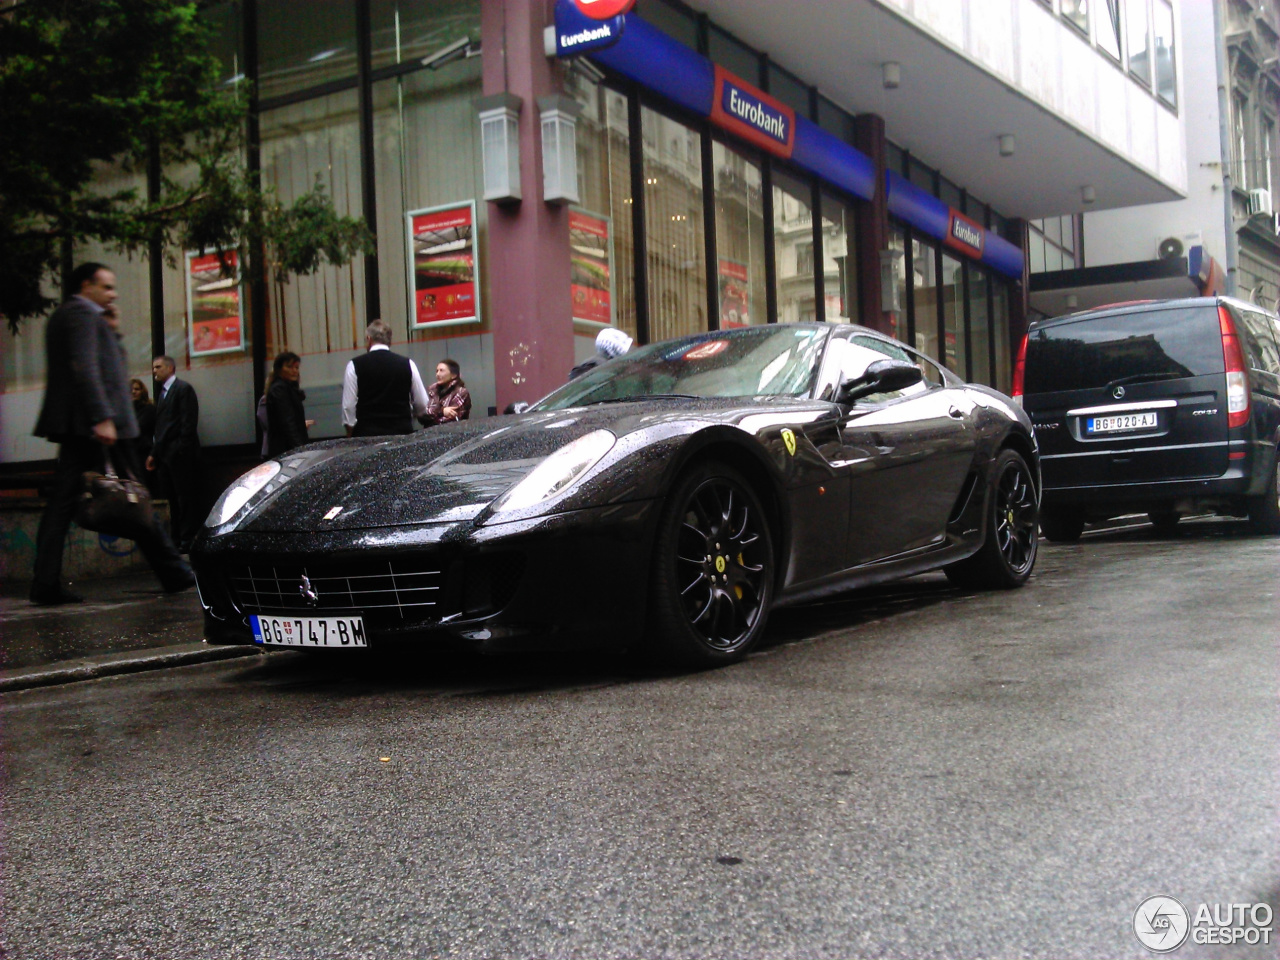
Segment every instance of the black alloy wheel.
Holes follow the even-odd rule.
[[[710,462],[693,467],[676,485],[665,509],[655,548],[650,634],[654,648],[665,659],[692,666],[713,666],[732,662],[745,654],[763,632],[773,593],[774,564],[771,527],[758,497],[742,476],[725,464]]]
[[[1039,499],[1031,472],[1024,459],[1013,449],[1002,450],[994,465],[986,539],[981,549],[972,556],[944,568],[948,578],[958,586],[971,589],[1007,589],[1021,586],[1031,574],[1038,552]]]
[[[1280,455],[1278,455],[1267,490],[1262,495],[1250,499],[1247,505],[1249,524],[1254,532],[1266,535],[1280,535]]]

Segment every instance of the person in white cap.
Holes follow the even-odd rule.
[[[596,355],[575,366],[569,374],[569,379],[572,380],[602,363],[623,355],[628,352],[633,343],[633,339],[621,330],[610,327],[600,331],[595,341]]]

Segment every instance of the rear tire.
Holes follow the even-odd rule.
[[[775,567],[770,522],[758,497],[742,475],[726,464],[710,461],[696,465],[678,480],[664,507],[654,547],[649,625],[649,649],[664,662],[698,668],[726,665],[742,658],[762,636],[773,597]]]
[[[1060,509],[1042,508],[1039,520],[1041,533],[1049,540],[1055,542],[1074,542],[1080,540],[1085,524],[1083,514],[1076,511]]]
[[[951,582],[966,589],[1009,589],[1019,587],[1028,579],[1034,567],[1038,549],[1037,526],[1039,507],[1033,476],[1024,459],[1015,450],[1007,449],[1001,452],[994,464],[985,540],[981,549],[972,556],[943,568]]]
[[[1170,536],[1176,533],[1176,529],[1180,520],[1180,515],[1170,509],[1156,509],[1148,512],[1148,519],[1161,536]]]
[[[1248,515],[1250,527],[1254,532],[1265,535],[1280,535],[1280,455],[1278,455],[1267,492],[1258,497],[1248,498]]]

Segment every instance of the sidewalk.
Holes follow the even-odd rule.
[[[85,603],[51,607],[35,607],[28,602],[26,585],[6,584],[0,587],[0,692],[190,663],[261,654],[260,648],[250,646],[222,647],[204,645],[202,638],[202,614],[195,589],[175,595],[163,594],[151,572],[100,579],[77,581],[71,588],[85,597]]]

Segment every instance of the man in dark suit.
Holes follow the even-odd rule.
[[[70,288],[77,292],[54,312],[46,328],[47,387],[42,408],[34,433],[60,444],[55,474],[37,535],[34,577],[30,597],[33,604],[48,605],[79,602],[82,598],[64,588],[61,581],[62,559],[66,535],[83,491],[83,474],[87,471],[103,472],[108,452],[119,473],[138,473],[130,443],[121,443],[139,435],[132,404],[125,356],[116,328],[120,322],[113,306],[117,296],[115,274],[101,264],[87,263],[72,271]],[[191,569],[178,555],[159,523],[153,522],[152,529],[141,533],[137,543],[166,591],[175,592],[194,585]]]
[[[424,418],[428,408],[428,396],[416,364],[410,359],[390,350],[392,327],[380,320],[375,320],[366,327],[367,353],[348,362],[345,370],[342,403],[342,418],[348,436],[365,437],[405,434],[413,432],[413,418]]]
[[[172,536],[183,553],[187,552],[202,523],[203,489],[198,432],[199,406],[196,392],[190,384],[176,377],[176,364],[170,356],[160,356],[153,359],[152,369],[157,387],[157,399],[155,429],[152,451],[146,462],[147,469],[158,472],[160,488],[168,499],[170,507]]]

